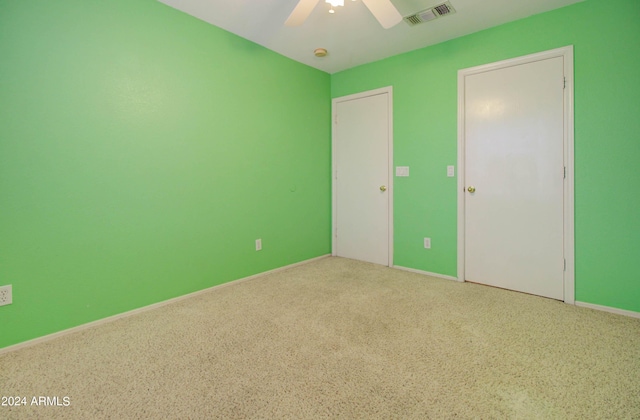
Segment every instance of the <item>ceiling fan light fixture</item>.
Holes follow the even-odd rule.
[[[383,28],[387,29],[393,27],[403,19],[391,0],[362,0],[367,9],[370,11]],[[321,0],[298,0],[297,4],[285,22],[285,26],[300,26],[307,18]],[[330,4],[330,13],[335,13],[334,7],[344,6],[344,0],[325,0],[326,3]]]

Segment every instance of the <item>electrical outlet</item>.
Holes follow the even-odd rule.
[[[8,305],[12,303],[12,285],[8,285],[4,286],[0,286],[0,306]]]
[[[424,238],[424,248],[426,249],[430,249],[431,247],[431,238]]]
[[[262,243],[261,239],[256,239],[255,244],[256,251],[258,251],[262,250]]]

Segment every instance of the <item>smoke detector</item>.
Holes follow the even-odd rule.
[[[422,23],[430,21],[456,12],[452,5],[451,6],[450,0],[446,2],[422,11],[413,14],[405,17],[403,19],[408,25],[413,26]]]

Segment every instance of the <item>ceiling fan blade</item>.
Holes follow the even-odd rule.
[[[285,22],[285,26],[299,26],[305,21],[320,0],[300,0],[288,18]]]
[[[403,18],[390,0],[363,0],[363,2],[370,11],[379,22],[383,28],[387,29],[392,27],[399,23]]]

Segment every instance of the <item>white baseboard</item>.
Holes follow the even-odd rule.
[[[419,270],[405,267],[394,265],[392,268],[415,273],[429,276],[448,280],[458,281],[458,278],[456,277],[446,275],[435,273]]]
[[[221,284],[180,296],[115,315],[104,318],[74,327],[16,344],[5,347],[0,349],[0,355],[45,342],[70,334],[115,321],[119,319],[131,316],[177,302],[220,288],[259,278],[264,276],[329,257],[329,254],[317,257],[271,270]]]
[[[598,310],[612,313],[626,316],[636,318],[640,318],[640,312],[636,312],[612,307],[605,306],[589,303],[576,301],[574,305],[578,306]]]
[[[575,306],[583,307],[592,309],[616,314],[636,318],[640,318],[640,312],[636,312],[617,308],[594,304],[585,302],[575,301]],[[428,272],[420,270],[399,266],[394,265],[393,268],[405,271],[412,272],[429,276],[439,278],[450,280],[459,281],[458,278],[441,274]]]

